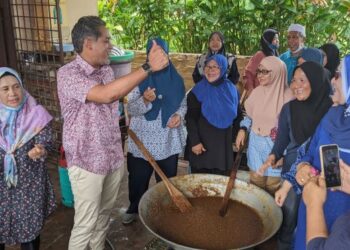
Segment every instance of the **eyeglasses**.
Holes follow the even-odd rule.
[[[336,71],[334,75],[334,80],[338,80],[339,77],[341,77],[341,72],[340,71]]]
[[[257,69],[256,71],[256,75],[262,74],[263,75],[268,75],[271,71],[272,70],[268,70],[262,69],[264,70]]]
[[[216,71],[220,70],[220,67],[216,66],[217,65],[209,66],[211,65],[207,65],[203,68],[206,70],[212,70]]]

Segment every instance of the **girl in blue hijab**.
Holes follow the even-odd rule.
[[[173,64],[169,60],[169,66],[160,71],[151,73],[141,84],[130,92],[127,97],[128,101],[127,110],[130,117],[130,123],[129,128],[133,130],[138,137],[154,158],[164,173],[169,178],[177,175],[178,154],[182,152],[185,145],[185,130],[183,121],[187,110],[184,83],[183,79],[176,70]],[[129,197],[130,204],[126,212],[122,217],[122,224],[128,224],[135,220],[138,210],[139,201],[148,188],[150,179],[153,173],[153,169],[143,154],[138,148],[133,140],[129,140],[127,158]],[[165,53],[169,52],[168,46],[166,42],[160,38],[154,39],[158,45],[162,47]],[[152,40],[149,40],[147,46],[147,55],[152,45]],[[161,181],[160,177],[156,174],[156,182]]]
[[[155,89],[156,94],[157,98],[152,102],[152,109],[145,114],[145,118],[149,121],[155,120],[160,112],[161,111],[162,128],[165,128],[167,124],[169,119],[176,111],[180,106],[181,102],[184,98],[185,94],[184,80],[176,70],[174,66],[169,59],[169,66],[162,70],[158,72],[151,74],[139,85],[140,93],[144,93],[148,89]],[[169,52],[168,44],[164,40],[160,38],[154,38],[158,45],[162,47],[164,51],[168,54]],[[147,44],[147,48],[146,50],[148,55],[152,46],[152,40],[149,40]]]
[[[186,157],[190,160],[191,171],[194,173],[209,173],[226,175],[231,168],[233,163],[233,153],[232,149],[233,135],[233,125],[236,120],[239,110],[239,96],[236,88],[226,76],[227,60],[225,56],[217,54],[208,58],[205,64],[203,79],[195,85],[188,95],[187,99],[188,109],[185,119],[188,133],[188,137],[186,149]]]

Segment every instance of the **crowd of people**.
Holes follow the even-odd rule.
[[[183,151],[192,173],[228,175],[234,160],[233,143],[237,149],[247,146],[247,161],[251,183],[269,192],[283,211],[283,221],[277,236],[278,249],[350,249],[350,54],[341,60],[339,50],[335,44],[327,43],[319,48],[305,47],[306,35],[305,27],[294,23],[288,27],[288,51],[279,55],[279,32],[272,28],[265,29],[260,40],[261,50],[254,54],[246,66],[242,77],[244,92],[240,94],[237,87],[240,78],[235,56],[226,52],[224,35],[216,30],[209,36],[208,51],[199,57],[193,72],[194,86],[186,95],[184,81],[169,58],[169,44],[160,37],[149,40],[146,46],[147,59],[140,68],[129,74],[116,79],[109,63],[109,54],[112,48],[109,32],[104,21],[94,16],[86,16],[79,19],[72,31],[72,41],[77,54],[74,60],[59,69],[57,87],[63,121],[63,143],[68,165],[68,172],[74,196],[74,223],[68,246],[69,250],[103,249],[112,210],[115,205],[125,166],[119,123],[118,100],[126,95],[128,102],[127,109],[131,128],[150,152],[167,177],[176,176],[179,156]],[[51,115],[24,89],[20,75],[11,68],[1,67],[0,73],[0,161],[3,166],[0,171],[0,250],[5,249],[5,245],[21,244],[21,249],[40,249],[40,232],[46,219],[55,209],[55,199],[45,162],[48,153],[52,148]],[[133,141],[129,139],[126,164],[128,172],[129,206],[122,218],[123,224],[129,224],[137,218],[139,201],[148,188],[153,168]],[[334,190],[326,188],[318,148],[328,144],[338,144],[340,155],[341,186]],[[156,182],[161,180],[156,173]]]

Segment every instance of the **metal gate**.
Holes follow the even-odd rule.
[[[58,156],[58,150],[61,143],[62,123],[57,92],[57,69],[63,65],[73,55],[67,55],[63,52],[60,16],[59,0],[4,0],[9,2],[13,28],[17,63],[17,68],[22,76],[25,87],[28,91],[39,103],[45,107],[54,118],[53,124],[55,145],[55,152],[49,158],[51,162],[56,164]]]

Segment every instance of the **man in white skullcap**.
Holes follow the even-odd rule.
[[[305,27],[303,25],[297,24],[291,24],[288,29],[288,37],[287,35],[288,43],[288,51],[287,51],[280,56],[280,59],[285,62],[286,66],[287,66],[288,76],[288,84],[290,84],[292,77],[293,72],[297,64],[298,57],[301,55],[302,50],[304,47],[304,41],[306,37]]]

